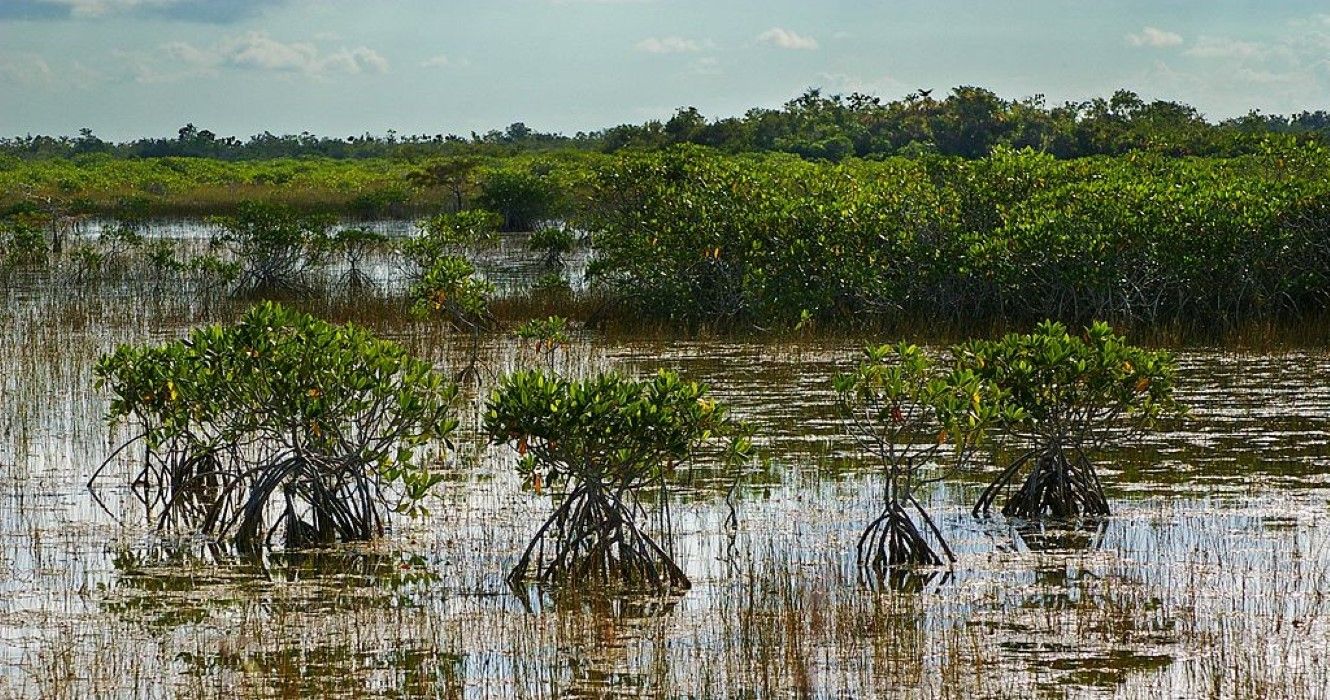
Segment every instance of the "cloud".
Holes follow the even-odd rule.
[[[323,78],[334,74],[351,75],[388,72],[389,62],[374,49],[362,46],[326,52],[307,42],[282,42],[262,32],[250,32],[224,39],[210,46],[198,46],[182,41],[170,42],[161,46],[155,56],[139,52],[118,52],[117,56],[131,65],[139,82],[167,82],[196,76],[216,74],[223,69],[247,70]]]
[[[27,53],[0,55],[0,84],[15,84],[26,87],[36,87],[49,86],[55,82],[55,75],[48,62],[39,55]]]
[[[634,46],[639,51],[655,54],[663,54],[697,52],[703,49],[697,41],[676,36],[667,36],[665,37],[650,37],[637,42]]]
[[[465,67],[470,65],[469,60],[452,58],[446,55],[441,54],[426,59],[420,63],[420,67],[429,68],[458,67]]]
[[[704,76],[718,76],[723,74],[719,60],[714,57],[702,57],[693,62],[692,67],[692,71],[695,75]]]
[[[1146,25],[1140,33],[1126,35],[1126,40],[1130,45],[1140,47],[1163,48],[1178,46],[1185,41],[1180,34]]]
[[[230,23],[255,16],[266,10],[284,4],[289,0],[0,0],[0,19],[41,20],[68,20],[72,19],[93,20],[121,16],[219,24]]]
[[[758,35],[757,40],[786,50],[814,50],[818,48],[818,43],[814,38],[802,36],[792,31],[778,27],[774,27]]]
[[[1257,43],[1225,38],[1202,36],[1189,48],[1183,53],[1187,55],[1200,58],[1227,58],[1244,59],[1261,58],[1269,54],[1269,50]]]

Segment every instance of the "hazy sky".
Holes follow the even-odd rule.
[[[73,133],[87,126],[106,139],[172,134],[186,121],[227,136],[307,131],[339,136],[395,129],[402,133],[467,133],[523,121],[533,128],[569,132],[669,116],[677,106],[695,105],[709,116],[738,114],[752,106],[776,106],[812,85],[834,92],[865,91],[893,99],[919,88],[947,89],[962,84],[985,86],[1008,98],[1044,93],[1051,102],[1107,95],[1119,87],[1195,105],[1210,117],[1330,108],[1330,2],[1320,0],[539,0],[0,0],[0,135]]]

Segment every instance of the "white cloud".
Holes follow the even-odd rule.
[[[636,43],[635,48],[639,51],[656,54],[697,52],[703,49],[697,41],[676,36],[667,36],[665,37],[649,37]]]
[[[139,9],[147,9],[164,7],[176,4],[177,0],[42,0],[48,4],[60,5],[69,8],[71,15],[77,17],[98,17],[115,13]]]
[[[429,58],[419,63],[420,67],[429,68],[464,67],[470,65],[469,59],[457,59],[441,54]]]
[[[186,42],[171,42],[161,47],[162,53],[173,62],[178,70],[152,73],[154,79],[169,79],[193,72],[206,73],[221,68],[231,68],[321,76],[341,74],[386,73],[389,67],[388,61],[376,51],[367,47],[344,48],[328,53],[307,42],[281,42],[261,32],[249,32],[242,35],[225,39],[209,47],[197,47]],[[140,80],[146,75],[141,70]]]
[[[1126,35],[1127,42],[1133,46],[1141,47],[1164,48],[1178,46],[1185,42],[1180,34],[1146,25],[1140,33]]]
[[[55,83],[55,75],[48,62],[43,58],[35,54],[20,53],[14,54],[0,55],[0,84],[8,83],[29,87],[47,86]]]
[[[1229,58],[1244,59],[1261,58],[1268,54],[1267,49],[1256,43],[1232,39],[1206,36],[1202,36],[1189,48],[1185,51],[1187,55],[1200,58]]]
[[[700,76],[718,76],[723,74],[718,58],[708,56],[700,58],[693,62],[692,69],[693,73]]]
[[[0,0],[0,17],[7,12],[22,16],[33,16],[46,19],[80,19],[93,20],[115,16],[131,16],[160,18],[172,20],[214,23],[230,23],[254,16],[283,4],[290,0]]]
[[[783,49],[794,50],[814,50],[818,48],[818,43],[814,38],[802,36],[790,30],[778,27],[774,27],[758,35],[757,41],[773,45]]]

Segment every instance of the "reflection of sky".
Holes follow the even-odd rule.
[[[563,269],[552,271],[542,263],[542,254],[527,250],[528,233],[502,233],[497,242],[474,252],[472,257],[480,274],[496,285],[497,294],[509,294],[526,290],[543,276],[555,271],[568,280],[574,290],[584,289],[589,249],[581,245],[567,257]],[[147,228],[144,235],[178,241],[188,250],[206,251],[206,242],[217,233],[217,228],[197,220],[185,219],[155,222]],[[382,289],[394,289],[403,285],[403,263],[399,256],[391,254],[368,254],[358,268]],[[334,227],[334,231],[342,227],[368,228],[396,240],[418,234],[417,222],[410,220],[378,220],[365,222],[357,221]],[[95,240],[111,222],[94,220],[82,224],[78,235]],[[333,279],[340,279],[348,270],[346,262],[332,264],[328,272]]]
[[[127,490],[110,478],[98,493],[127,520],[123,527],[97,507],[82,484],[107,452],[104,396],[91,389],[90,362],[114,342],[179,331],[141,314],[82,314],[77,308],[103,308],[93,299],[73,302],[64,316],[42,307],[0,320],[6,347],[23,347],[0,360],[0,614],[0,683],[19,684],[39,657],[63,648],[90,662],[132,653],[154,682],[168,683],[184,671],[174,651],[182,645],[206,657],[242,629],[285,645],[346,654],[350,665],[390,673],[396,658],[380,650],[389,646],[462,653],[462,679],[473,696],[490,686],[559,688],[575,682],[654,682],[662,677],[686,691],[705,680],[692,670],[708,664],[716,684],[752,682],[732,660],[768,641],[793,644],[779,611],[791,599],[821,688],[862,688],[882,677],[880,635],[905,635],[924,682],[933,683],[961,645],[978,638],[980,665],[1017,690],[1067,669],[1172,659],[1157,677],[1143,670],[1128,676],[1128,687],[1185,690],[1204,681],[1213,653],[1257,665],[1262,654],[1283,654],[1288,672],[1313,667],[1303,655],[1330,643],[1322,593],[1330,582],[1330,545],[1323,527],[1330,509],[1320,491],[1327,465],[1330,359],[1310,354],[1183,353],[1179,390],[1193,417],[1104,462],[1114,512],[1096,546],[1082,551],[1031,551],[1029,539],[1005,520],[975,521],[967,512],[984,476],[969,473],[929,492],[930,507],[960,558],[950,584],[921,596],[871,593],[857,586],[853,551],[860,529],[873,514],[876,485],[831,417],[828,376],[853,361],[854,341],[806,341],[789,344],[604,340],[572,350],[580,366],[676,367],[711,386],[757,427],[773,473],[742,489],[734,550],[723,533],[722,486],[703,478],[674,499],[676,550],[696,586],[660,619],[621,619],[557,608],[529,615],[502,582],[519,549],[553,504],[520,489],[506,448],[473,453],[462,438],[462,472],[431,499],[429,521],[400,521],[388,544],[369,548],[406,572],[427,571],[439,579],[397,587],[374,577],[335,575],[266,578],[233,566],[144,564],[139,574],[115,569],[115,553],[151,543]],[[194,581],[186,591],[158,592],[134,584],[155,572]],[[498,372],[518,352],[509,340],[493,340],[486,346]],[[151,625],[164,615],[133,612],[132,603],[181,612],[181,620]]]

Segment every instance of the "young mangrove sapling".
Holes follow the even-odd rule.
[[[1103,322],[1095,322],[1080,336],[1071,335],[1061,323],[1043,322],[1032,334],[1010,334],[996,341],[972,341],[956,348],[961,365],[1002,391],[1010,410],[1003,412],[999,427],[1025,449],[986,488],[973,509],[976,515],[988,512],[1001,490],[1013,483],[1023,468],[1031,467],[1019,489],[1009,497],[1002,511],[1006,516],[1069,518],[1110,514],[1108,503],[1091,458],[1112,441],[1120,441],[1151,427],[1158,418],[1181,411],[1172,396],[1175,362],[1170,353],[1133,347]]]
[[[882,574],[893,567],[943,564],[940,557],[909,513],[913,508],[949,562],[956,560],[949,545],[915,493],[926,470],[963,464],[1001,408],[996,392],[970,371],[942,367],[917,346],[902,343],[867,348],[857,369],[834,379],[838,407],[861,445],[879,461],[884,475],[882,511],[867,527],[858,542],[859,566]]]
[[[180,527],[249,549],[270,543],[281,524],[292,546],[370,539],[381,534],[389,510],[410,511],[443,476],[431,468],[457,424],[451,413],[456,387],[427,363],[409,356],[404,349],[353,325],[335,325],[270,302],[252,308],[236,325],[198,328],[188,338],[154,346],[121,345],[96,366],[98,384],[111,390],[110,420],[135,423],[142,433],[122,445],[112,456],[137,443],[143,446],[142,468],[135,480],[158,528]]]
[[[521,457],[518,469],[536,485],[554,486],[566,481],[566,488],[556,509],[540,526],[509,576],[510,583],[531,579],[541,583],[596,583],[654,590],[688,589],[690,582],[669,551],[668,477],[705,445],[722,443],[725,457],[731,464],[746,457],[752,448],[743,425],[730,418],[726,408],[711,398],[706,386],[683,380],[665,369],[641,382],[611,372],[582,380],[566,379],[539,368],[509,373],[489,398],[484,427],[493,444],[514,443]],[[644,531],[642,521],[648,514],[643,496],[648,490],[658,498],[653,502],[665,530],[664,546]]]

